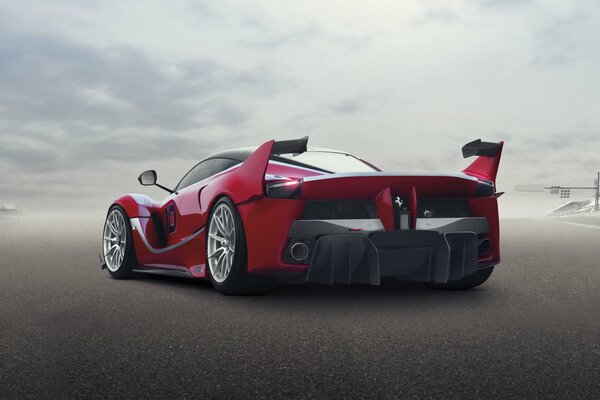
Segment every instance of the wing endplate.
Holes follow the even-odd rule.
[[[499,143],[483,142],[479,139],[470,143],[469,143],[463,147],[463,157],[478,156],[463,172],[468,175],[495,182],[503,148],[504,141],[500,141]]]
[[[271,140],[262,144],[249,156],[235,173],[237,177],[235,184],[236,186],[236,192],[240,195],[235,199],[237,203],[249,201],[256,197],[264,194],[265,183],[265,176],[269,163],[270,156],[273,154],[278,154],[301,153],[306,151],[308,136],[300,139],[280,141]]]

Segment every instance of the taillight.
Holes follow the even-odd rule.
[[[296,199],[300,197],[301,190],[302,186],[302,180],[294,179],[291,180],[274,182],[265,184],[265,192],[266,196],[271,198],[292,199]]]
[[[493,196],[496,192],[494,182],[492,181],[482,179],[478,179],[478,183],[476,189],[475,197],[486,197]]]

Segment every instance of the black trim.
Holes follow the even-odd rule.
[[[301,215],[300,219],[305,220],[323,220],[346,219],[374,219],[378,217],[375,205],[372,200],[337,199],[333,200],[307,200],[303,211]]]
[[[476,140],[471,142],[464,145],[462,149],[462,153],[464,158],[468,158],[472,156],[478,156],[493,157],[497,155],[501,147],[500,143],[486,142],[482,142],[480,138]]]
[[[301,167],[314,170],[325,173],[334,173],[331,171],[327,170],[318,167],[293,160],[288,158],[282,157],[275,155],[271,155],[270,160],[285,163],[290,165],[295,166]]]
[[[239,149],[235,150],[227,150],[210,156],[206,159],[217,158],[222,158],[231,159],[237,161],[243,162],[252,154],[254,150],[248,149]],[[204,161],[206,160],[201,160]]]
[[[177,185],[174,192],[176,195],[178,190],[186,188],[211,177],[243,162],[243,161],[235,158],[225,157],[214,155],[199,162],[190,169],[181,179]],[[194,170],[200,165],[211,160],[227,160],[236,162],[224,168],[214,172],[208,175],[201,179],[182,187],[181,184],[186,177]]]
[[[139,266],[132,271],[137,272],[167,276],[177,277],[184,278],[195,278],[188,270],[178,270],[167,268],[162,268],[154,266],[153,267]]]
[[[495,193],[495,187],[493,183],[494,182],[485,181],[480,179],[476,188],[475,197],[486,197],[493,196]]]
[[[368,235],[356,234],[335,234],[322,236],[317,240],[306,277],[307,282],[327,284],[341,283],[348,284],[356,282],[379,286],[381,277],[394,277],[409,281],[443,283],[453,280],[459,280],[474,273],[477,269],[478,244],[476,232],[452,232],[441,234],[434,231],[391,231],[389,232],[375,232]]]
[[[305,137],[298,139],[287,140],[279,141],[274,142],[271,150],[271,154],[299,154],[307,151],[307,145],[309,137],[305,135]]]
[[[152,211],[151,215],[151,219],[153,223],[156,234],[158,241],[160,247],[166,246],[167,242],[166,231],[163,224],[162,219],[158,213]]]
[[[420,198],[417,207],[417,218],[456,218],[471,217],[472,215],[468,203],[468,199],[464,198]],[[429,215],[425,215],[427,211]],[[479,190],[479,183],[477,187]]]
[[[168,232],[171,233],[175,232],[176,228],[176,215],[175,208],[174,204],[169,204],[166,209],[166,220],[168,228]],[[173,222],[171,225],[171,214],[173,217]]]

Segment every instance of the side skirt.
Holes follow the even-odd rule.
[[[188,271],[176,270],[169,269],[153,268],[136,268],[133,272],[140,273],[145,273],[157,275],[170,276],[184,278],[194,278]]]

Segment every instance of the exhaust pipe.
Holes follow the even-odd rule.
[[[302,261],[306,260],[309,254],[309,250],[308,246],[304,243],[300,242],[297,242],[292,245],[290,249],[290,253],[293,259],[297,261]]]
[[[489,239],[485,238],[478,242],[478,252],[480,256],[485,255],[489,253],[491,248],[491,243]]]

